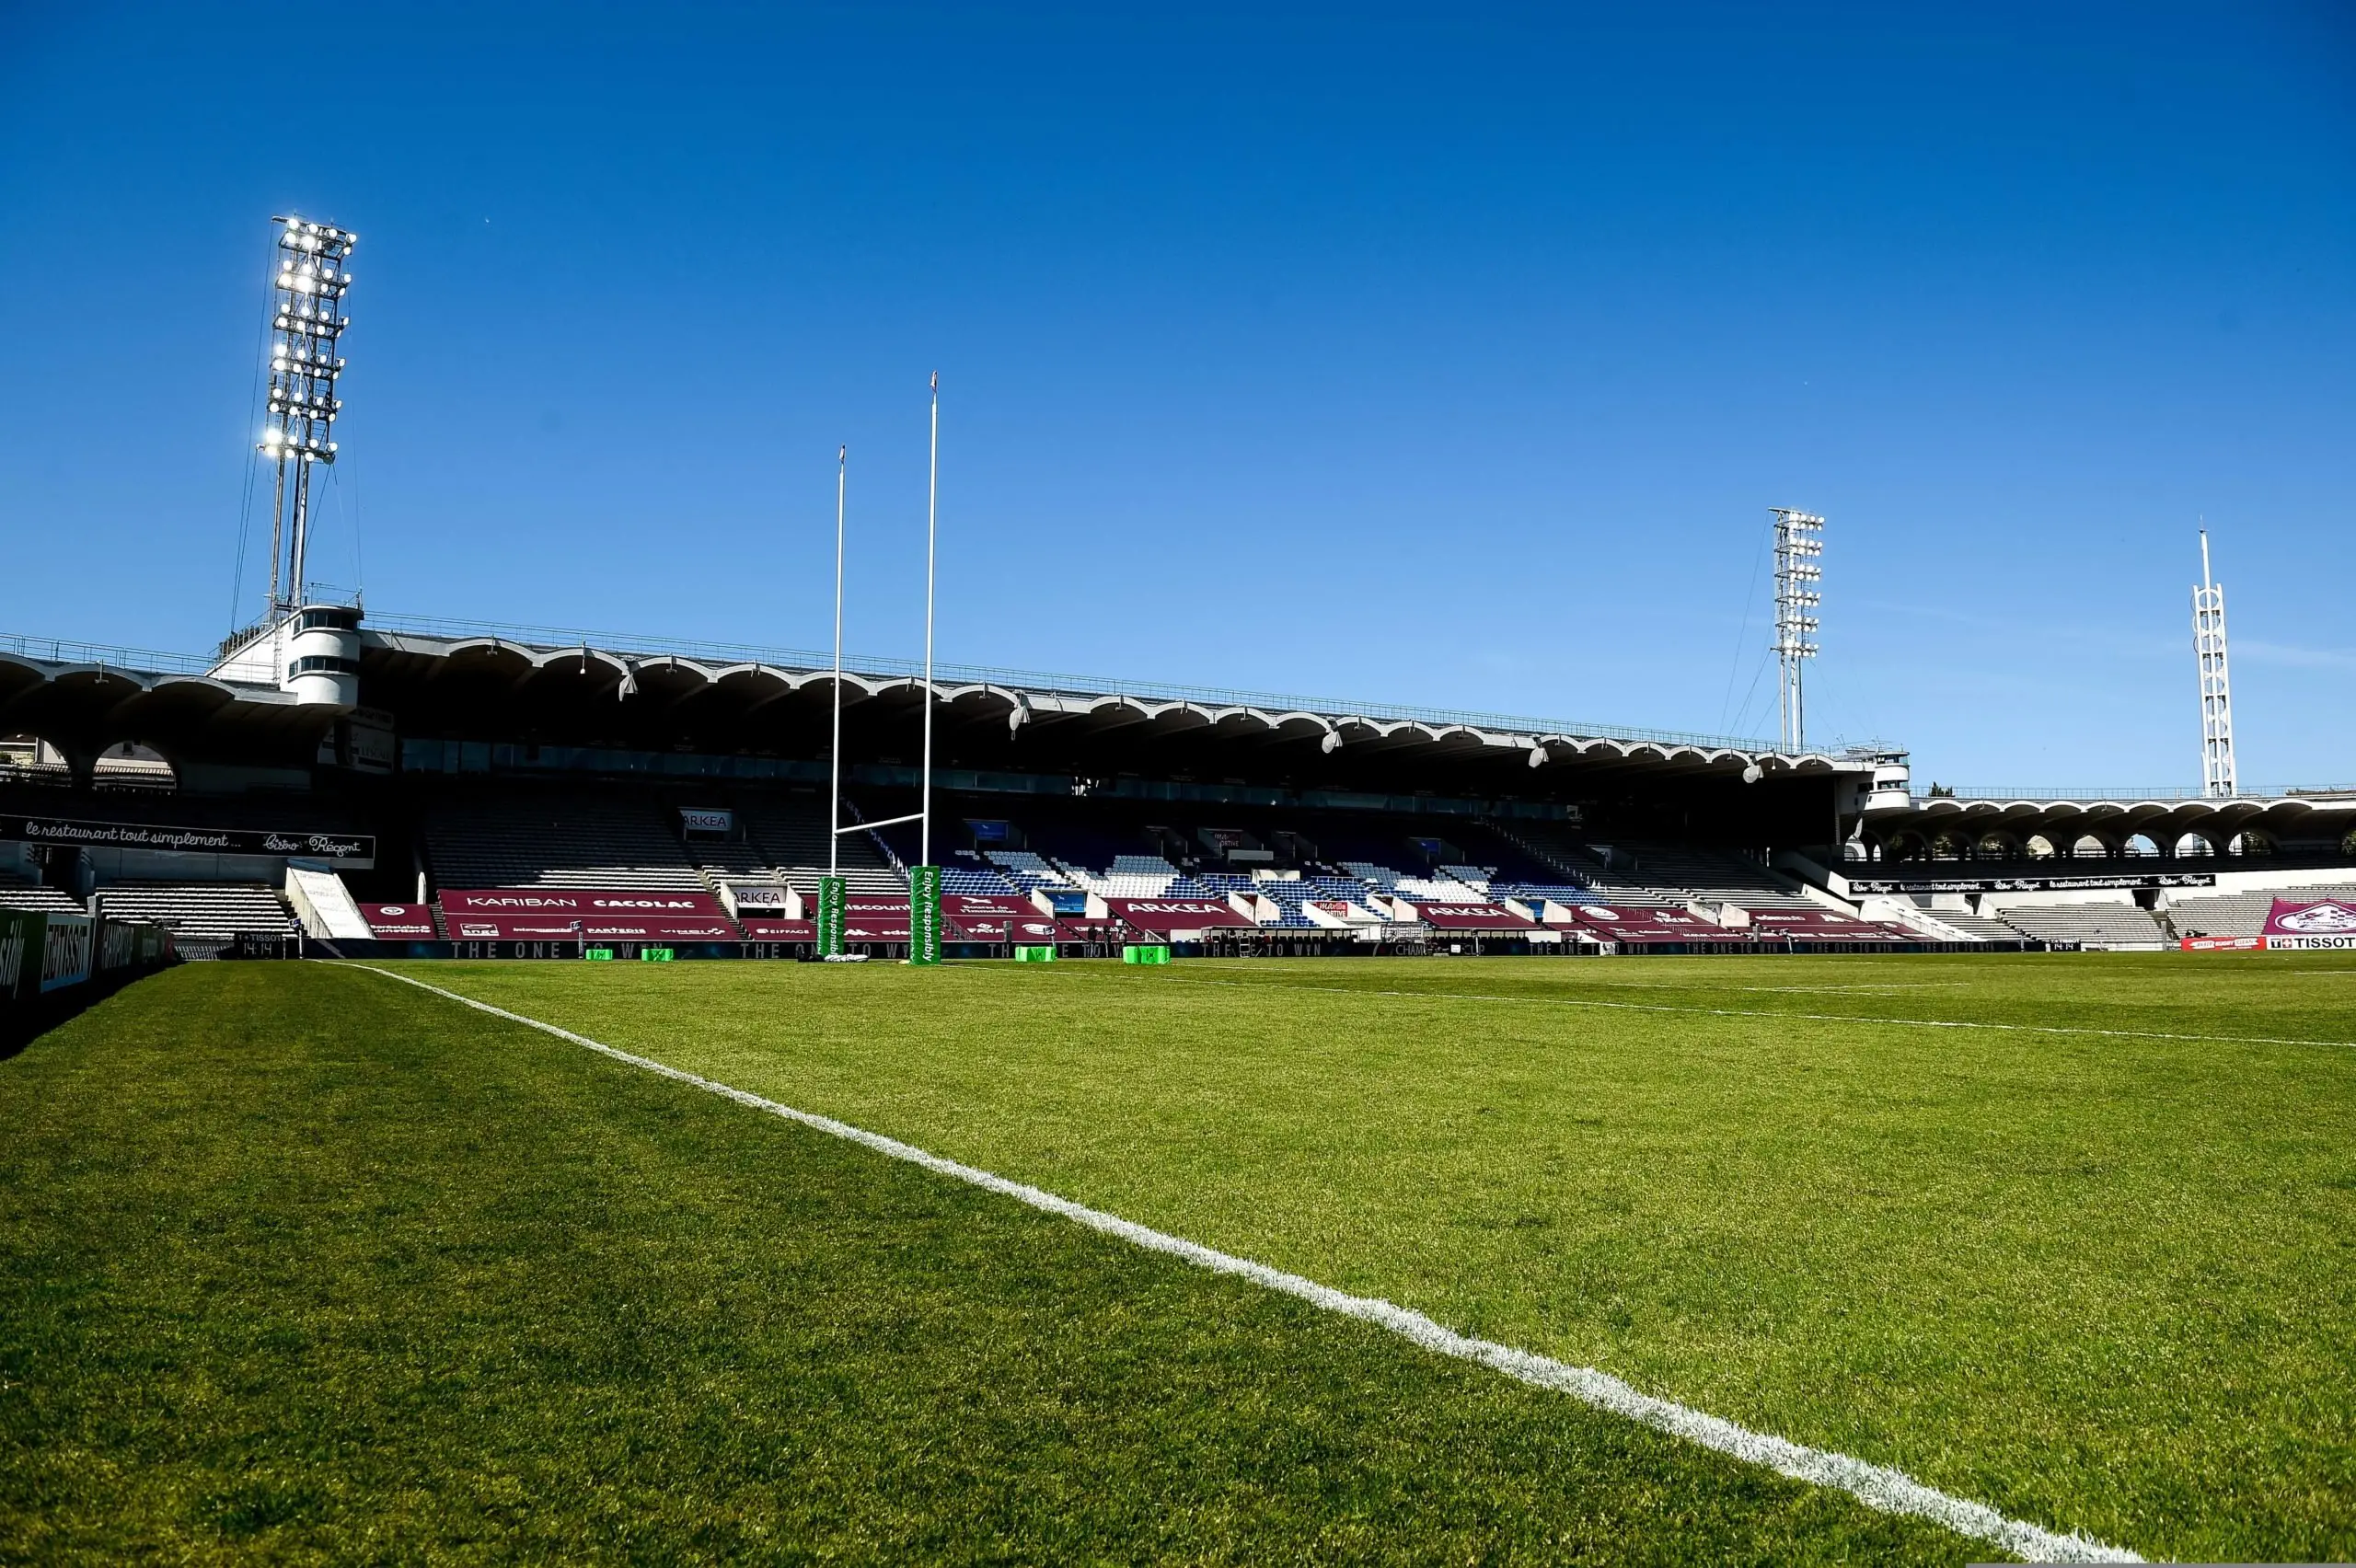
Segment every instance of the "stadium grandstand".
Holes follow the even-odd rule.
[[[1133,940],[1242,951],[1694,951],[1984,944],[2148,947],[2262,922],[2268,889],[2356,885],[2356,793],[1964,793],[1916,799],[1900,750],[1794,751],[1736,738],[941,665],[934,677],[936,848],[952,951],[992,951],[1030,940],[1090,951]],[[431,951],[537,952],[603,942],[788,955],[808,948],[819,881],[831,866],[848,881],[854,946],[888,954],[907,943],[918,733],[927,688],[918,667],[866,659],[842,675],[847,832],[829,854],[826,799],[835,674],[825,657],[776,650],[366,617],[355,605],[308,605],[273,617],[203,659],[10,639],[0,655],[0,906],[88,909],[167,925],[188,952],[318,941]]]

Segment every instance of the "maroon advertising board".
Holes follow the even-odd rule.
[[[1026,897],[1015,894],[991,894],[986,895],[944,894],[941,902],[944,914],[953,918],[972,917],[1003,919],[1021,919],[1038,916],[1038,908]]]
[[[1037,943],[1057,940],[1055,927],[1027,898],[1013,894],[943,894],[942,905],[944,917],[956,936],[964,940],[993,942],[1013,940]],[[1027,928],[1031,934],[1019,934]]]
[[[634,918],[606,917],[572,917],[515,915],[456,915],[445,911],[445,919],[451,940],[562,940],[577,938],[592,942],[605,940],[740,940],[743,933],[727,918]]]
[[[419,904],[361,903],[358,908],[373,937],[383,939],[436,939],[440,934],[433,922],[430,905]]]
[[[1471,930],[1529,930],[1535,928],[1535,923],[1499,905],[1488,904],[1452,904],[1426,903],[1406,900],[1415,917],[1437,929]]]
[[[1223,902],[1202,900],[1134,899],[1120,898],[1104,901],[1114,917],[1137,929],[1156,934],[1228,927],[1249,927],[1253,923]]]
[[[1912,940],[1912,933],[1880,924],[1864,921],[1831,910],[1780,908],[1751,912],[1753,933],[1765,938],[1785,938],[1797,941],[1885,941]]]
[[[738,940],[742,934],[715,896],[707,892],[533,888],[513,889],[446,890],[439,897],[445,924],[452,940],[560,940],[576,936],[588,940]]]
[[[1738,940],[1722,928],[1686,911],[1611,905],[1579,905],[1573,908],[1581,924],[1598,937],[1611,940],[1649,943],[1706,941]]]
[[[854,896],[848,898],[845,909],[844,940],[849,942],[888,942],[904,943],[910,940],[910,909],[908,897]]]
[[[725,906],[710,892],[547,888],[445,890],[438,899],[445,915],[637,918],[726,917]]]

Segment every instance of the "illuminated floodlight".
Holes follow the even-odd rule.
[[[357,236],[339,227],[290,216],[272,219],[278,225],[269,359],[268,423],[257,450],[276,465],[270,604],[274,614],[293,609],[302,596],[307,540],[310,465],[335,462],[337,448],[331,431],[343,405],[335,388],[347,363],[337,352],[341,336],[351,323],[339,308],[353,280],[345,266]]]

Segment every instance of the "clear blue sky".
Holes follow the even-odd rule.
[[[827,640],[834,449],[851,445],[853,648],[918,651],[927,373],[943,381],[942,658],[1704,730],[1773,732],[1761,558],[1773,503],[1829,514],[1827,605],[1810,737],[1909,743],[1922,778],[2020,784],[2198,782],[2188,596],[2205,513],[2230,597],[2245,780],[2356,781],[2356,10],[2343,4],[1318,7],[375,6],[309,10],[0,3],[0,629],[194,651],[229,625],[271,213],[294,211],[359,230],[341,466],[313,567],[388,610],[815,647]]]

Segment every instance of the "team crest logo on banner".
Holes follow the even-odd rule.
[[[2356,950],[2356,905],[2336,899],[2304,902],[2277,896],[2265,927],[2265,946],[2277,950]]]
[[[2281,915],[2275,922],[2282,931],[2304,935],[2334,935],[2356,933],[2356,908],[2336,901],[2326,901]]]

